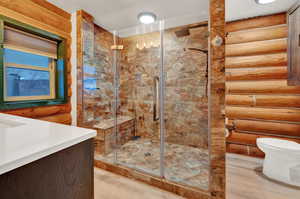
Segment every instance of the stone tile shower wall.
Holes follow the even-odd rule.
[[[100,121],[105,119],[109,119],[113,117],[113,112],[112,108],[114,95],[113,92],[113,70],[112,65],[113,55],[111,49],[112,44],[113,46],[113,35],[105,30],[94,24],[85,21],[83,24],[83,51],[84,49],[83,56],[83,95],[84,117],[85,122],[92,125]]]
[[[175,32],[181,30],[186,27],[179,27],[173,29],[165,30],[164,35],[166,86],[165,116],[166,122],[166,141],[168,142],[207,149],[208,147],[208,103],[206,91],[207,81],[206,73],[207,67],[207,58],[206,54],[198,51],[189,50],[188,48],[199,48],[207,51],[208,39],[207,27],[190,29],[190,35],[183,37],[176,37]],[[136,120],[135,135],[152,139],[159,139],[160,134],[159,129],[159,123],[153,120],[154,86],[153,80],[154,76],[159,76],[160,56],[160,47],[155,47],[138,49],[137,44],[141,39],[146,38],[157,42],[160,38],[159,32],[135,36],[124,38],[119,38],[119,43],[123,45],[124,49],[118,52],[119,60],[118,66],[119,78],[119,98],[118,115],[129,116]],[[99,121],[110,119],[114,116],[112,107],[113,101],[113,53],[110,48],[113,44],[113,35],[99,27],[93,24],[86,22],[83,28],[84,40],[84,91],[83,99],[84,105],[84,115],[85,121],[93,125]]]
[[[207,82],[207,58],[206,54],[198,51],[192,51],[187,48],[199,48],[207,51],[208,39],[208,34],[207,27],[203,27],[194,29],[190,29],[190,35],[183,37],[176,37],[175,32],[181,30],[186,27],[180,27],[164,31],[164,36],[166,84],[165,116],[166,122],[166,141],[180,144],[208,149],[208,100],[206,92]],[[145,48],[141,50],[137,48],[137,42],[145,38],[155,41],[159,39],[159,33],[151,33],[146,35],[141,35],[122,39],[124,49],[121,54],[120,83],[121,81],[120,92],[121,110],[132,110],[137,122],[136,128],[136,134],[140,136],[155,139],[159,139],[159,123],[153,120],[153,105],[154,101],[153,90],[153,76],[159,76],[160,52],[160,47]]]
[[[154,112],[153,108],[154,100],[154,77],[159,76],[160,56],[160,48],[158,47],[146,48],[142,50],[137,49],[137,42],[147,36],[147,38],[160,39],[160,33],[152,33],[150,34],[131,37],[120,39],[125,50],[121,51],[120,76],[120,96],[121,112],[131,109],[133,114],[136,119],[136,135],[146,138],[155,139],[159,139],[159,122],[153,120],[153,116]]]
[[[166,140],[169,142],[208,149],[208,99],[206,91],[208,85],[207,78],[207,56],[204,52],[188,50],[191,48],[206,50],[208,49],[208,29],[205,27],[194,29],[190,29],[190,35],[185,37],[178,38],[174,33],[176,31],[180,31],[182,27],[174,29],[165,32],[165,60],[166,82],[166,99],[165,103],[166,121]]]

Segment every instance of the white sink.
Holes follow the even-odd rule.
[[[17,122],[12,120],[0,119],[0,128],[3,129],[18,127],[26,124],[19,122]]]

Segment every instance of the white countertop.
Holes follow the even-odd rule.
[[[94,137],[97,135],[95,130],[81,128],[42,121],[15,116],[4,114],[0,114],[0,175],[37,160],[74,145]]]

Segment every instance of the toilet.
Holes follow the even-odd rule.
[[[300,144],[296,143],[296,142],[278,139],[268,138],[258,138],[257,143],[258,147],[265,153],[265,158],[263,166],[263,174],[269,178],[284,183],[295,186],[300,187]]]

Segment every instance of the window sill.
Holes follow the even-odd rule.
[[[29,108],[45,106],[58,105],[62,104],[66,104],[67,102],[67,100],[61,99],[56,99],[54,100],[34,100],[30,101],[12,102],[6,102],[0,103],[0,110],[10,110],[14,109]]]

